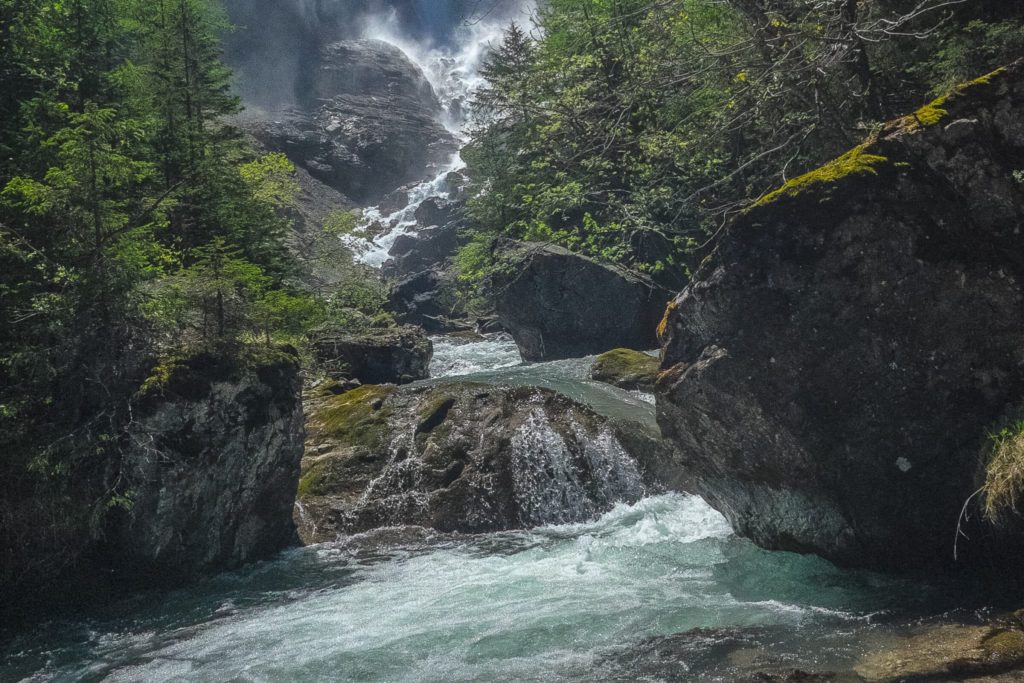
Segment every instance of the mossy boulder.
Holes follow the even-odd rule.
[[[621,348],[606,352],[597,357],[591,369],[591,379],[604,382],[629,390],[653,391],[654,386],[660,366],[660,362],[658,358],[642,352]]]
[[[672,453],[658,447],[659,440],[638,424],[613,422],[553,391],[528,387],[513,388],[459,382],[427,387],[366,386],[320,401],[311,412],[295,517],[303,541],[320,542],[380,527],[415,525],[444,531],[483,532],[586,520],[605,511],[618,502],[631,502],[660,486],[660,477],[670,477]]]
[[[1024,534],[994,527],[980,511],[981,453],[988,457],[988,434],[1024,396],[1024,187],[1016,179],[1024,163],[1024,68],[1017,65],[985,78],[932,106],[945,114],[898,120],[874,133],[853,152],[780,188],[726,226],[688,287],[673,300],[661,327],[663,369],[656,387],[659,424],[693,474],[700,495],[726,515],[738,533],[770,549],[817,553],[841,565],[930,574],[995,568],[998,582],[1019,581]]]

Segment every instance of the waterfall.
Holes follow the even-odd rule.
[[[612,434],[605,429],[594,438],[573,421],[571,426],[577,443],[575,449],[552,427],[549,417],[539,408],[531,412],[512,439],[512,468],[514,493],[519,505],[519,521],[524,527],[585,521],[596,516],[618,502],[638,500],[643,494],[643,485],[635,462],[625,451]]]
[[[431,84],[442,105],[441,123],[463,143],[467,140],[467,130],[474,122],[470,104],[474,93],[485,84],[479,71],[490,50],[499,43],[510,21],[524,22],[533,10],[533,1],[514,0],[505,7],[505,11],[492,13],[466,25],[458,27],[449,43],[442,45],[413,41],[403,34],[397,13],[393,12],[370,16],[363,22],[362,37],[385,41],[401,49],[421,70]],[[416,233],[419,227],[415,218],[416,209],[427,199],[434,198],[449,200],[453,198],[452,175],[466,166],[457,152],[435,175],[407,189],[408,202],[399,208],[391,209],[375,206],[364,209],[359,234],[343,236],[343,241],[359,261],[379,268],[388,258],[388,253],[398,236]],[[449,11],[438,7],[439,3],[431,0],[419,3],[423,20],[432,25],[440,21],[450,21]]]

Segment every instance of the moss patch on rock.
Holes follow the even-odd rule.
[[[912,132],[939,124],[949,113],[947,107],[955,99],[963,96],[973,89],[991,84],[993,80],[1008,70],[1003,67],[971,81],[958,85],[950,92],[930,102],[911,114],[896,120],[889,128],[895,128],[904,132]]]
[[[366,385],[327,400],[311,417],[311,424],[321,437],[330,439],[346,446],[360,446],[369,449],[379,448],[387,435],[388,421],[392,412],[386,405],[386,401],[396,390],[394,386]]]
[[[621,348],[609,351],[597,357],[591,370],[591,378],[630,390],[637,389],[652,391],[660,365],[659,360],[644,353],[628,349]]]
[[[889,161],[887,157],[870,153],[870,149],[876,141],[874,137],[838,158],[816,169],[789,181],[785,185],[754,202],[753,207],[764,206],[784,197],[795,197],[814,187],[831,184],[850,176],[870,174],[877,175],[879,166]]]
[[[870,152],[882,135],[898,133],[912,133],[938,124],[950,114],[948,108],[953,101],[980,87],[989,85],[1008,69],[1003,67],[971,81],[959,85],[949,93],[930,102],[909,115],[893,120],[870,135],[866,141],[831,162],[787,182],[781,187],[756,200],[748,209],[768,205],[784,197],[795,197],[812,188],[826,186],[850,176],[877,175],[880,168],[890,161],[888,157]]]

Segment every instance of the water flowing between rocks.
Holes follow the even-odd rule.
[[[724,518],[695,495],[665,494],[622,505],[588,522],[482,535],[441,534],[416,528],[385,529],[286,552],[275,559],[168,594],[144,594],[94,611],[85,619],[55,619],[6,643],[0,679],[43,681],[278,681],[282,680],[419,681],[734,680],[740,673],[787,665],[819,670],[848,668],[867,645],[938,609],[935,593],[911,583],[867,573],[842,571],[815,557],[763,551],[734,535]],[[536,382],[552,385],[603,410],[633,417],[646,410],[652,420],[653,405],[627,391],[599,389],[582,374],[587,359],[513,366],[511,341],[497,337],[471,343],[439,339],[438,374],[473,371],[458,378],[494,384]],[[539,421],[521,446],[528,452],[531,439],[545,439],[544,426]],[[624,467],[614,484],[628,490],[630,473]]]

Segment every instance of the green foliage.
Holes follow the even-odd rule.
[[[933,84],[933,92],[937,95],[944,94],[957,85],[971,78],[988,66],[1008,64],[1024,53],[1024,20],[1016,18],[1000,21],[972,20],[954,30],[945,31],[938,40],[937,49],[925,59],[912,67],[912,71],[921,75]]]
[[[352,211],[340,210],[331,212],[324,221],[323,230],[326,235],[333,237],[339,237],[349,235],[353,235],[360,236],[358,232],[361,215],[359,211]]]
[[[239,173],[252,195],[253,200],[280,209],[293,208],[300,190],[294,176],[295,168],[285,155],[280,153],[271,153],[239,167]]]
[[[538,14],[536,31],[528,33],[514,26],[484,64],[483,74],[488,84],[475,103],[489,122],[475,131],[464,154],[471,178],[469,212],[475,230],[487,235],[554,242],[603,261],[614,261],[650,273],[670,287],[682,284],[724,221],[782,184],[787,194],[839,174],[871,172],[877,160],[853,153],[818,173],[802,175],[847,152],[871,129],[912,109],[934,92],[1012,60],[1024,48],[1019,12],[984,12],[931,0],[914,5],[891,0],[868,3],[693,0],[652,3],[645,0],[548,0]],[[466,250],[466,272],[480,282],[480,246]],[[917,112],[925,125],[942,117],[941,102]]]
[[[174,357],[211,346],[242,354],[244,346],[297,337],[324,319],[326,304],[292,285],[296,267],[285,246],[287,212],[298,192],[290,162],[280,153],[257,157],[228,119],[240,106],[230,90],[230,74],[220,59],[220,35],[228,27],[215,0],[24,0],[0,3],[0,281],[0,525],[0,586],[14,586],[14,567],[38,565],[40,579],[57,570],[101,527],[105,511],[129,504],[131,486],[118,473],[132,401],[148,357]],[[7,520],[18,520],[19,528],[53,530],[48,544],[21,538]]]

